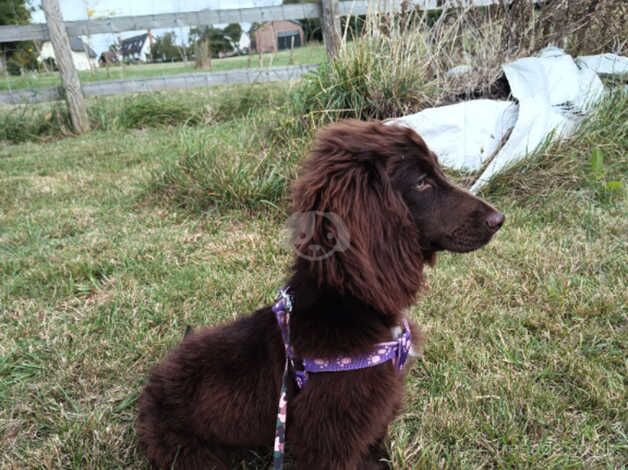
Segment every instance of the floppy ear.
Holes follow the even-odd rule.
[[[417,231],[402,197],[393,189],[389,176],[390,158],[372,151],[352,153],[351,149],[360,147],[358,143],[346,140],[366,137],[359,132],[346,132],[348,123],[334,126],[320,132],[310,158],[305,164],[301,178],[295,183],[293,193],[293,243],[299,256],[309,262],[308,268],[319,284],[332,287],[342,292],[348,292],[385,313],[396,314],[411,304],[422,280],[422,258]]]

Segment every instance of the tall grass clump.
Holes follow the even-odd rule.
[[[165,126],[211,124],[241,117],[257,110],[277,107],[286,101],[288,96],[285,84],[254,84],[247,86],[226,86],[207,91],[202,89],[176,92],[157,92],[121,97],[108,97],[94,100],[89,108],[90,116],[95,128],[109,130],[160,127]]]
[[[165,162],[163,166],[152,173],[146,185],[145,192],[149,199],[165,202],[193,211],[204,211],[211,207],[221,207],[241,209],[249,209],[267,205],[280,204],[286,191],[286,182],[289,177],[291,165],[290,159],[271,146],[266,146],[256,128],[257,123],[255,118],[243,118],[238,120],[212,126],[208,128],[185,128],[181,130],[179,142],[180,156],[173,162]]]
[[[472,66],[476,74],[465,78],[465,88],[493,81],[499,75],[499,63],[495,49],[500,32],[497,22],[491,21],[490,16],[480,18],[469,10],[443,11],[439,17],[411,10],[401,14],[368,14],[359,32],[350,38],[349,30],[345,30],[345,40],[336,58],[305,77],[295,100],[298,109],[312,121],[317,123],[350,117],[361,119],[383,119],[402,115],[444,102],[447,97],[456,92],[446,70],[461,64]]]
[[[471,97],[506,98],[508,90],[498,85],[502,64],[520,57],[531,55],[549,44],[558,45],[573,54],[600,52],[601,45],[608,51],[623,52],[626,48],[626,23],[621,20],[626,5],[614,0],[577,0],[573,2],[547,2],[540,7],[526,0],[515,0],[507,4],[478,8],[444,8],[438,13],[428,13],[406,7],[401,13],[369,13],[358,28],[345,28],[343,44],[336,58],[306,76],[294,99],[298,115],[305,117],[305,121],[317,125],[343,118],[384,119],[419,111],[425,108],[454,102]],[[464,65],[464,73],[453,73],[452,68]]]
[[[15,143],[37,140],[44,141],[69,135],[72,133],[69,115],[65,106],[58,103],[48,103],[44,104],[11,106],[0,110],[0,142],[4,141]]]
[[[203,120],[203,107],[202,100],[185,99],[181,94],[153,93],[148,93],[116,98],[108,98],[94,100],[88,108],[90,118],[95,128],[104,130],[133,129],[179,125],[195,125]]]

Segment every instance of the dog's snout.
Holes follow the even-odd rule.
[[[505,215],[498,211],[492,211],[486,219],[486,223],[491,230],[496,231],[502,226],[505,220]]]

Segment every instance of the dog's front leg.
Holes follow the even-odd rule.
[[[365,468],[374,469],[380,463],[382,444],[378,444],[386,434],[387,428],[394,414],[401,390],[398,379],[391,367],[365,369],[344,373],[319,374],[313,378],[295,398],[288,414],[288,424],[287,449],[293,458],[296,470],[355,470]],[[369,467],[363,467],[368,461]]]
[[[385,437],[383,437],[369,447],[368,453],[359,466],[359,470],[390,470],[392,467],[390,463],[390,456],[385,444]]]

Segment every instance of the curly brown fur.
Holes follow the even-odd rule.
[[[298,253],[289,282],[294,299],[291,327],[292,344],[297,354],[304,357],[331,357],[363,353],[376,343],[391,340],[391,328],[399,324],[405,308],[411,305],[422,284],[423,263],[433,261],[438,250],[469,251],[486,244],[503,223],[503,216],[488,204],[448,182],[422,139],[408,128],[376,122],[344,121],[321,131],[293,191],[295,247]],[[270,307],[265,307],[232,323],[191,332],[153,371],[139,401],[139,413],[136,426],[140,444],[154,468],[231,468],[233,455],[243,448],[272,447],[284,355],[279,329]],[[349,372],[311,374],[308,384],[299,392],[293,383],[288,393],[287,450],[296,469],[363,469],[386,468],[385,438],[389,424],[402,407],[403,376],[389,363]],[[340,226],[324,214],[334,213],[342,222]],[[419,330],[413,325],[413,337],[418,340]],[[323,252],[331,256],[303,256]],[[316,214],[299,218],[299,214]]]

